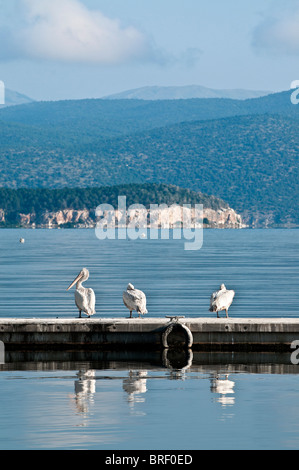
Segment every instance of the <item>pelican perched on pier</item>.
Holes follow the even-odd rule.
[[[141,318],[141,314],[143,315],[148,313],[148,312],[146,308],[146,298],[145,294],[141,291],[134,288],[135,287],[131,284],[127,285],[127,290],[123,292],[123,301],[125,306],[129,309],[130,313],[130,318],[132,318],[132,312],[135,311],[139,314],[139,318]]]
[[[225,285],[223,284],[222,284],[219,291],[213,293],[210,300],[210,312],[217,312],[217,318],[219,318],[219,316],[218,312],[225,310],[226,312],[226,316],[228,319],[228,310],[232,303],[235,295],[235,291],[231,290],[227,290]]]
[[[75,298],[75,302],[77,307],[79,311],[79,318],[81,318],[81,314],[82,312],[89,317],[95,314],[95,302],[96,300],[94,291],[90,288],[86,288],[82,286],[83,282],[87,281],[89,278],[89,271],[84,267],[76,278],[71,284],[66,291],[70,290],[76,283]]]

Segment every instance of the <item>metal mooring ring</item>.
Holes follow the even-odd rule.
[[[162,343],[164,348],[167,349],[169,348],[168,341],[168,337],[174,328],[175,327],[179,327],[185,331],[187,335],[187,341],[188,339],[186,346],[190,349],[192,348],[193,342],[193,336],[189,328],[185,325],[181,323],[180,323],[177,318],[175,321],[171,321],[171,322],[167,327],[163,333],[162,336]]]

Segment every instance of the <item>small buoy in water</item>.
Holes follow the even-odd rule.
[[[21,238],[20,241],[21,244],[24,244],[25,243],[25,239],[23,238]]]

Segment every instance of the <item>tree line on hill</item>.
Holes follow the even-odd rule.
[[[169,206],[173,204],[181,205],[185,204],[189,204],[193,206],[196,204],[203,204],[205,208],[216,210],[229,207],[227,203],[215,197],[177,187],[173,185],[157,184],[151,184],[137,185],[129,184],[117,186],[94,188],[77,188],[47,189],[43,188],[35,189],[21,188],[16,190],[8,188],[0,188],[0,208],[5,212],[5,222],[2,222],[2,226],[10,226],[17,225],[20,213],[25,214],[41,214],[46,211],[51,212],[56,212],[67,209],[80,210],[86,209],[90,210],[94,210],[101,204],[110,204],[117,210],[119,196],[126,196],[127,208],[133,204],[141,204],[147,208],[152,204],[165,204]]]

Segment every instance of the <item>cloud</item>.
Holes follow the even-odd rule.
[[[184,66],[191,68],[196,66],[201,59],[203,54],[202,50],[198,48],[187,48],[179,59]]]
[[[254,31],[252,44],[256,51],[271,53],[275,55],[299,55],[299,8],[298,1],[294,2],[290,2],[288,8],[284,8],[284,10],[275,10],[268,15],[257,27]]]
[[[122,26],[119,20],[106,17],[100,11],[89,10],[80,0],[16,0],[16,14],[12,24],[0,27],[0,41],[7,46],[0,51],[0,59],[5,60],[19,58],[25,59],[59,61],[73,63],[119,64],[134,60],[155,61],[159,62],[161,59],[149,37],[134,27],[130,26],[126,27]]]

